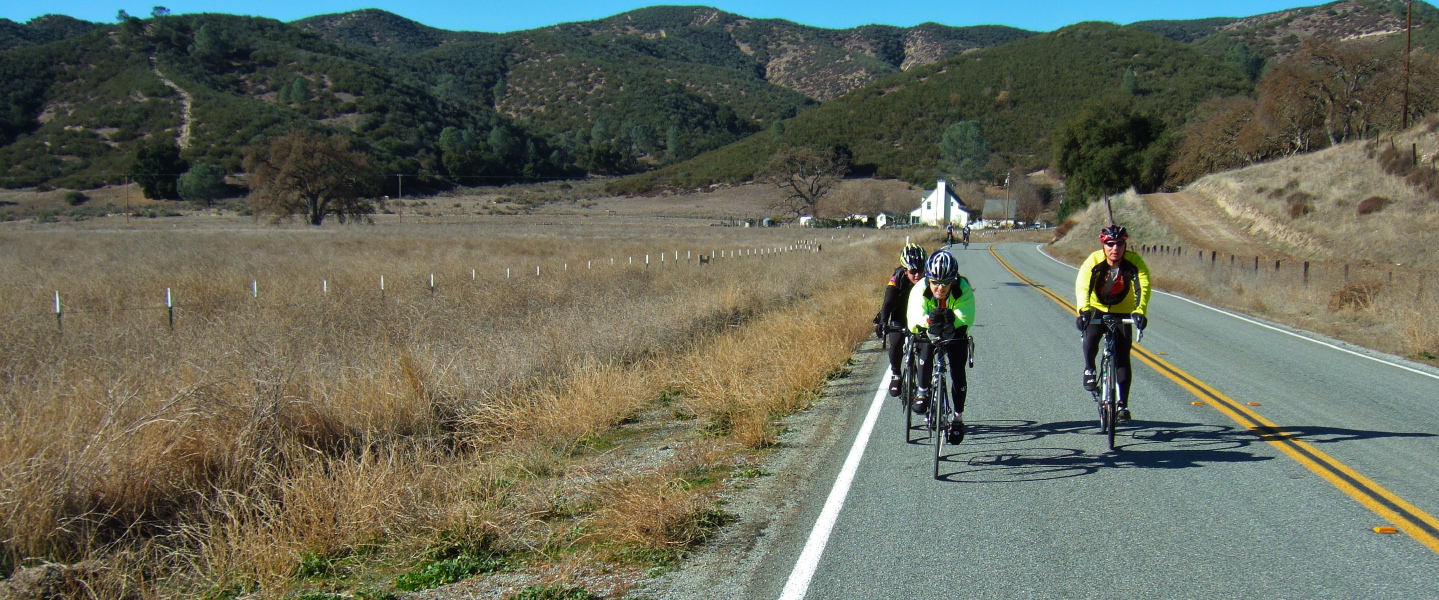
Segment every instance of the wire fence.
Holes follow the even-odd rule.
[[[292,309],[312,306],[314,299],[338,295],[369,294],[380,300],[419,296],[435,298],[447,289],[551,278],[556,276],[613,273],[615,269],[699,268],[724,262],[771,259],[798,253],[819,253],[823,248],[818,238],[799,240],[786,245],[702,250],[672,250],[640,255],[571,261],[555,261],[503,268],[471,268],[468,273],[428,273],[396,277],[378,274],[368,283],[354,277],[339,279],[319,278],[311,284],[277,281],[259,277],[249,278],[248,285],[219,303],[212,300],[202,307],[179,302],[186,290],[172,286],[154,289],[156,301],[152,304],[124,306],[124,298],[93,299],[94,294],[78,294],[59,289],[44,289],[41,284],[0,284],[0,304],[6,317],[12,320],[38,317],[53,318],[56,332],[63,335],[68,320],[80,315],[111,316],[128,313],[149,312],[164,313],[163,322],[173,332],[178,311],[198,311],[211,312],[245,306],[264,309]]]
[[[1327,295],[1329,310],[1366,309],[1385,301],[1412,302],[1422,305],[1434,299],[1439,291],[1439,272],[1406,266],[1359,261],[1311,261],[1269,256],[1244,256],[1165,245],[1143,245],[1135,248],[1147,257],[1157,257],[1171,265],[1203,269],[1232,283],[1254,285],[1263,284]]]

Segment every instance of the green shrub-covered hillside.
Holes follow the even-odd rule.
[[[947,127],[961,120],[978,121],[990,146],[1010,163],[1021,166],[1044,166],[1050,162],[1051,135],[1090,99],[1116,94],[1130,94],[1139,108],[1179,125],[1194,106],[1211,97],[1246,93],[1251,85],[1233,68],[1186,45],[1155,34],[1105,23],[1084,23],[922,67],[876,82],[727,148],[649,174],[617,188],[626,192],[662,184],[689,187],[750,177],[779,145],[829,146],[844,145],[854,154],[855,170],[922,184],[936,177],[940,136]],[[1132,72],[1132,82],[1126,90],[1125,72]]]

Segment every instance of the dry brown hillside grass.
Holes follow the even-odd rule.
[[[774,440],[779,418],[807,404],[865,336],[877,289],[872,274],[884,271],[900,242],[879,237],[824,238],[822,253],[794,246],[804,230],[576,226],[518,221],[498,226],[351,227],[302,230],[50,231],[0,233],[0,313],[8,324],[0,333],[0,561],[5,571],[48,561],[72,566],[66,584],[104,598],[279,597],[296,592],[384,595],[405,581],[434,586],[449,574],[471,575],[570,557],[623,565],[667,564],[724,519],[715,502],[718,485]],[[658,439],[674,451],[640,450],[625,444],[638,439]],[[168,286],[178,307],[172,332],[163,301]],[[693,257],[711,251],[736,254],[701,266]],[[53,310],[56,289],[64,302],[63,333]]]
[[[1439,200],[1406,182],[1404,178],[1385,173],[1375,156],[1391,144],[1407,152],[1416,148],[1421,162],[1428,164],[1439,151],[1439,136],[1431,123],[1382,140],[1352,142],[1317,152],[1213,175],[1201,179],[1186,189],[1214,200],[1248,232],[1282,252],[1300,259],[1364,261],[1439,269],[1439,244],[1433,243],[1439,233]],[[1383,210],[1360,216],[1359,204],[1372,197],[1387,198]]]
[[[1144,201],[1131,191],[1115,199],[1116,219],[1131,232],[1130,249],[1143,253],[1156,288],[1340,338],[1372,348],[1430,362],[1439,362],[1439,271],[1358,260],[1310,260],[1307,278],[1304,259],[1277,252],[1263,257],[1230,255],[1220,250],[1194,248],[1147,212]],[[1102,204],[1098,203],[1071,218],[1067,234],[1049,247],[1056,256],[1075,265],[1098,248],[1097,233],[1108,222]],[[1346,252],[1364,257],[1364,248],[1381,244],[1347,244]]]

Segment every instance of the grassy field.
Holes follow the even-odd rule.
[[[110,218],[83,222],[88,231],[39,226],[0,231],[0,313],[8,324],[0,333],[0,541],[0,570],[57,562],[57,594],[114,598],[383,596],[479,574],[568,561],[637,570],[669,565],[726,518],[716,496],[727,481],[754,475],[750,466],[774,441],[783,416],[806,406],[866,336],[882,282],[903,235],[705,226],[696,219],[663,227],[532,215],[445,225],[262,227],[240,218],[212,222],[147,220],[128,230]],[[168,287],[174,304],[173,330],[164,297]],[[53,311],[56,290],[62,300],[62,320]]]

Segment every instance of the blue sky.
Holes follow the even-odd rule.
[[[1178,2],[1159,0],[901,0],[897,2],[882,0],[716,0],[709,2],[691,2],[754,18],[781,18],[808,25],[829,28],[844,28],[873,23],[910,26],[929,21],[956,26],[999,24],[1046,32],[1075,22],[1096,20],[1120,23],[1158,19],[1190,19],[1223,16],[1244,17],[1319,3],[1308,0],[1219,0]],[[112,22],[121,8],[136,16],[147,16],[155,4],[163,4],[175,14],[213,12],[254,15],[289,21],[315,15],[369,8],[383,9],[431,26],[452,30],[502,32],[535,28],[565,22],[591,20],[658,3],[627,0],[551,0],[465,1],[443,2],[427,0],[253,0],[246,2],[203,0],[154,0],[143,4],[132,1],[50,0],[43,2],[6,0],[0,8],[0,16],[22,23],[42,14],[54,13],[97,22]]]

